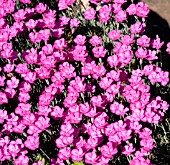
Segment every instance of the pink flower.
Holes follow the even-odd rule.
[[[4,72],[9,73],[13,71],[14,69],[14,64],[7,64],[3,67],[4,71]]]
[[[142,33],[145,31],[146,24],[145,23],[137,22],[135,24],[131,25],[130,29],[131,33],[135,34]]]
[[[19,90],[23,92],[30,92],[31,90],[31,86],[28,82],[22,81],[24,82],[21,82],[19,86]]]
[[[24,57],[25,59],[28,64],[34,64],[35,63],[36,64],[38,59],[37,50],[38,49],[31,48],[31,49],[26,51],[26,53]]]
[[[128,1],[126,0],[114,0],[114,3],[123,4]]]
[[[30,100],[30,96],[29,93],[24,92],[20,92],[18,98],[19,101],[25,103]]]
[[[149,47],[150,43],[150,38],[145,35],[143,35],[143,36],[137,39],[138,46],[139,45],[143,47]]]
[[[84,16],[86,20],[94,20],[95,18],[96,12],[93,8],[89,8],[91,9],[87,9],[84,13]]]
[[[25,19],[26,18],[25,15],[26,14],[24,10],[22,9],[20,9],[16,12],[15,12],[13,16],[15,21],[18,22],[19,22]]]
[[[82,138],[84,137],[80,136],[78,138],[74,140],[74,145],[78,148],[83,148],[86,143],[86,141]]]
[[[48,116],[48,114],[52,111],[50,110],[52,109],[47,106],[38,106],[38,110],[37,114],[41,116],[41,115]]]
[[[0,76],[0,85],[2,88],[5,84],[5,82],[4,82],[6,78],[5,76]]]
[[[34,29],[36,27],[37,23],[37,21],[32,19],[29,20],[29,21],[25,23],[26,27],[29,29]]]
[[[31,0],[19,0],[21,3],[26,4],[30,4],[31,2]]]
[[[0,92],[0,105],[2,105],[4,103],[8,103],[7,95],[3,92]]]
[[[114,3],[112,6],[113,13],[115,13],[115,14],[119,12],[121,10],[122,10],[121,4],[119,3]]]
[[[41,14],[46,11],[47,7],[48,6],[42,3],[40,3],[36,5],[35,10],[37,13]]]
[[[32,165],[44,165],[44,163],[40,160],[39,159],[37,163],[33,163]]]
[[[115,19],[116,21],[121,23],[122,22],[126,20],[127,19],[127,15],[125,11],[122,10],[118,11],[115,15]]]
[[[75,4],[75,0],[59,0],[58,6],[59,8],[59,10],[63,10],[68,8],[68,6],[73,4],[74,2]]]
[[[13,157],[16,157],[24,146],[21,139],[16,139],[15,141],[11,141],[9,145],[8,146],[8,150],[9,154]]]
[[[28,126],[33,124],[35,122],[36,118],[34,114],[32,113],[29,114],[24,116],[23,117],[22,124],[23,122],[23,124]]]
[[[146,139],[142,139],[140,142],[140,144],[143,148],[144,147],[145,150],[149,152],[153,149],[155,145],[154,144],[154,139],[153,141],[152,137],[147,137]]]
[[[64,148],[59,150],[58,154],[58,158],[62,160],[69,160],[69,159],[71,155],[71,151],[70,147],[66,147]]]
[[[128,110],[129,112],[129,109],[128,108],[124,108],[124,105],[122,104],[117,103],[119,102],[114,102],[114,103],[110,105],[110,110],[111,112],[116,114],[117,115],[125,115]]]
[[[74,162],[78,162],[82,161],[84,153],[82,149],[83,148],[79,148],[77,149],[73,149],[71,152],[71,157]]]
[[[34,83],[34,82],[37,78],[36,77],[36,73],[34,72],[30,72],[32,71],[28,72],[25,76],[24,74],[24,77],[23,77],[25,81],[27,81],[32,84]]]
[[[148,4],[147,4],[143,2],[138,2],[136,5],[136,15],[140,17],[146,18],[148,14],[150,11],[148,7]]]
[[[61,125],[60,135],[69,137],[70,136],[73,134],[74,130],[74,129],[70,123],[65,123]]]
[[[62,148],[67,146],[66,143],[65,145],[62,139],[64,137],[61,136],[57,139],[56,139],[55,143],[57,147],[61,149]],[[66,138],[67,138],[67,137],[66,136]]]
[[[116,143],[108,142],[107,141],[107,145],[103,145],[100,150],[101,150],[101,152],[102,156],[103,156],[107,158],[112,158],[113,156],[113,155],[117,154],[118,150],[117,149],[117,144]]]
[[[12,77],[11,80],[7,80],[7,84],[9,88],[17,88],[19,83],[19,79],[16,79],[16,77]]]
[[[152,48],[156,48],[158,50],[161,48],[164,43],[165,42],[160,42],[160,38],[158,38],[156,39],[151,42]]]
[[[14,98],[15,94],[16,94],[16,90],[15,90],[12,88],[7,87],[7,89],[6,87],[4,91],[7,96],[7,98]]]
[[[22,155],[22,154],[18,156],[18,158],[14,160],[14,165],[28,165],[29,164],[29,160],[28,156]]]
[[[42,132],[42,130],[41,130],[37,127],[34,125],[29,125],[29,129],[27,131],[28,134],[31,135],[36,135]]]
[[[97,160],[97,154],[93,151],[94,152],[89,152],[85,154],[85,163],[90,164],[95,164]]]
[[[169,53],[167,54],[170,54],[170,41],[167,45],[167,49],[165,50]]]
[[[86,40],[86,36],[79,35],[78,34],[74,40],[74,42],[78,45],[84,46],[83,45],[85,44]]]
[[[74,18],[70,20],[70,26],[73,28],[77,28],[81,22],[76,18]]]
[[[27,126],[21,123],[17,123],[19,124],[15,126],[14,125],[13,132],[17,133],[21,133],[19,134],[24,133],[24,131],[26,127]]]
[[[50,125],[50,118],[41,116],[41,118],[40,116],[36,122],[35,121],[35,126],[36,126],[41,130],[46,130]]]
[[[130,144],[125,145],[123,150],[122,153],[122,154],[126,154],[124,155],[128,156],[134,152],[136,150],[133,148],[133,144],[132,143],[128,143]]]
[[[130,15],[135,15],[136,13],[136,5],[134,4],[130,4],[130,5],[126,10],[126,12]]]
[[[34,135],[32,136],[28,136],[26,141],[24,143],[25,147],[31,150],[35,150],[39,148],[39,136],[38,135]]]
[[[101,58],[105,57],[105,56],[107,52],[107,50],[102,46],[97,46],[99,47],[94,47],[92,50],[92,51],[94,55],[94,57],[98,58],[103,57]]]
[[[21,116],[29,115],[31,112],[30,113],[31,107],[33,105],[24,103],[19,103],[17,108],[15,109],[15,113],[20,115]]]
[[[26,63],[23,64],[21,63],[17,65],[15,71],[16,72],[20,74],[26,74],[31,71],[29,70]]]
[[[60,39],[55,41],[54,44],[54,48],[57,50],[65,50],[63,49],[67,48],[67,40],[66,42],[64,38],[62,38]]]
[[[94,124],[96,127],[101,129],[105,127],[107,124],[108,117],[106,113],[104,112],[102,113],[94,119]]]
[[[124,44],[128,46],[134,42],[134,36],[133,35],[129,36],[130,35],[124,35],[124,36],[121,41],[123,45]]]
[[[89,41],[91,45],[92,44],[94,46],[98,46],[102,44],[102,38],[97,36],[98,35],[94,35]]]
[[[118,40],[120,38],[121,34],[120,35],[121,31],[122,30],[112,30],[108,33],[108,37],[114,41],[114,40]]]
[[[61,26],[68,25],[68,24],[70,20],[71,19],[65,16],[63,16],[59,18],[59,22]]]
[[[4,120],[8,118],[7,111],[5,110],[0,109],[0,121],[1,125],[4,121]]]
[[[107,23],[109,21],[110,17],[111,10],[111,6],[105,5],[103,6],[99,9],[99,18],[101,23]]]

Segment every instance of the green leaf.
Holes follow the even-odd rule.
[[[75,163],[71,165],[84,165],[84,163],[82,162],[73,162]]]

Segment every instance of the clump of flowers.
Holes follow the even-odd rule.
[[[155,145],[152,135],[152,131],[146,124],[157,124],[163,120],[165,112],[169,109],[169,104],[159,96],[152,95],[150,87],[155,85],[166,86],[169,82],[169,72],[165,71],[154,62],[161,56],[161,48],[164,43],[158,37],[155,39],[149,38],[145,33],[146,23],[146,19],[149,12],[148,5],[142,2],[132,3],[126,8],[127,0],[90,0],[89,7],[84,6],[84,11],[75,9],[80,6],[79,1],[73,0],[59,0],[58,5],[58,11],[50,9],[48,4],[35,2],[31,2],[31,0],[9,0],[0,2],[0,107],[0,121],[1,125],[0,144],[0,162],[6,161],[11,162],[16,165],[26,164],[41,165],[45,164],[58,165],[70,164],[74,162],[83,162],[84,164],[103,165],[111,164],[110,162],[119,155],[127,157],[127,164],[133,165],[142,164],[150,165],[152,164],[148,157]],[[37,159],[38,155],[42,155],[46,158],[42,160]],[[167,52],[170,53],[170,44],[167,44]]]

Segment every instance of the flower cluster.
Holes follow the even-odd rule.
[[[163,118],[165,113],[169,107],[168,103],[159,96],[153,97],[150,91],[150,85],[158,84],[165,87],[169,82],[169,72],[163,70],[153,62],[161,56],[160,50],[164,42],[161,42],[159,37],[152,39],[145,34],[145,19],[149,12],[148,5],[142,2],[136,4],[132,3],[125,9],[122,7],[128,0],[101,0],[90,0],[91,7],[85,10],[81,17],[74,17],[76,11],[72,12],[73,8],[73,4],[77,5],[77,0],[59,0],[58,5],[58,11],[50,9],[46,3],[36,3],[33,8],[31,0],[20,0],[20,8],[17,1],[8,0],[0,2],[0,106],[0,122],[2,126],[0,137],[0,161],[12,160],[15,165],[27,164],[40,165],[45,164],[40,160],[34,162],[27,156],[40,150],[44,152],[41,148],[44,148],[43,141],[54,143],[53,150],[57,149],[56,157],[52,157],[46,153],[49,162],[53,165],[63,165],[66,163],[82,161],[87,164],[100,165],[107,165],[118,154],[122,154],[128,157],[130,165],[142,164],[151,165],[152,163],[147,157],[155,145],[152,136],[152,130],[141,123],[158,124]],[[136,22],[131,23],[130,26],[125,24],[129,17],[136,18]],[[41,139],[46,132],[52,138],[46,139]],[[170,44],[168,44],[167,52],[170,53]],[[59,128],[54,127],[57,122]],[[140,147],[136,148],[139,142]],[[149,85],[145,82],[149,80]],[[100,32],[96,31],[100,28]],[[21,45],[25,43],[24,47]]]

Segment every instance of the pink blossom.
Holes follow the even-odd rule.
[[[137,39],[138,46],[139,45],[143,47],[149,47],[150,43],[150,38],[145,35],[143,35],[143,36]]]
[[[113,30],[108,33],[108,37],[113,40],[116,40],[120,38],[121,34],[120,35],[121,31],[119,30]]]
[[[91,164],[95,164],[97,160],[97,154],[93,151],[94,152],[89,152],[85,154],[85,163]]]
[[[20,92],[18,98],[19,101],[25,103],[30,100],[30,96],[29,93],[24,92]]]
[[[35,115],[32,113],[29,114],[24,116],[23,117],[22,124],[23,122],[23,124],[28,126],[33,124],[36,119]]]
[[[81,35],[77,35],[75,39],[74,38],[74,42],[78,45],[84,46],[82,45],[84,45],[86,41],[86,37]]]
[[[31,90],[31,86],[28,82],[22,81],[24,82],[21,82],[19,86],[19,90],[23,92],[30,92]]]
[[[6,77],[4,76],[0,76],[0,85],[2,88],[5,84],[5,81]]]
[[[70,20],[71,19],[65,16],[63,16],[59,18],[59,22],[61,26],[67,25],[69,22]]]
[[[107,23],[109,21],[110,17],[111,10],[111,6],[105,5],[103,6],[99,9],[99,18],[101,23]]]
[[[68,160],[69,159],[71,155],[71,151],[70,147],[65,147],[67,148],[60,149],[58,154],[58,158],[60,158],[62,160]]]
[[[3,67],[4,71],[4,72],[9,73],[13,71],[14,69],[14,64],[7,64]]]
[[[127,15],[125,11],[121,10],[119,11],[115,14],[115,20],[118,22],[122,22],[126,20],[127,19]]]
[[[130,5],[126,10],[126,12],[130,15],[135,15],[136,13],[136,5],[134,4],[130,4]]]
[[[5,110],[0,109],[0,121],[1,125],[4,121],[4,120],[8,118],[7,111]]]
[[[46,11],[47,6],[45,4],[41,3],[40,3],[36,5],[35,10],[37,13],[41,14]]]
[[[140,17],[146,18],[148,14],[150,11],[148,7],[148,4],[147,4],[143,2],[138,2],[136,5],[136,15]]]
[[[99,47],[94,47],[92,50],[92,51],[94,55],[94,57],[98,58],[103,57],[101,58],[105,57],[105,56],[107,52],[107,50],[102,46],[97,46]]]
[[[87,9],[84,13],[84,16],[86,20],[94,20],[95,18],[96,12],[93,8],[89,8],[91,9]]]
[[[28,156],[22,155],[23,154],[19,155],[17,159],[14,160],[14,165],[22,165],[20,164],[24,165],[28,165],[29,164],[29,160]]]
[[[98,35],[94,35],[89,41],[91,45],[92,44],[94,46],[98,46],[102,44],[102,38],[97,36]]]
[[[70,20],[70,26],[73,28],[77,28],[81,22],[76,18],[74,18]]]
[[[58,6],[59,8],[59,10],[63,10],[68,8],[68,6],[73,4],[74,2],[75,4],[75,0],[59,0]]]
[[[12,77],[11,80],[7,80],[7,84],[9,88],[17,88],[19,83],[19,79],[16,79],[16,77]]]
[[[16,12],[15,12],[13,16],[16,22],[19,22],[25,19],[26,18],[25,15],[26,14],[24,10],[22,9],[20,9]]]
[[[40,130],[37,126],[33,125],[29,125],[29,129],[27,131],[28,134],[31,135],[36,135],[42,132],[42,130]]]
[[[7,89],[6,87],[4,91],[7,96],[7,98],[14,98],[15,94],[16,94],[16,90],[15,90],[12,88],[7,87]]]
[[[29,20],[29,21],[25,23],[26,27],[29,29],[34,29],[36,27],[37,23],[37,21],[32,19]]]
[[[127,155],[128,156],[134,152],[136,150],[133,148],[133,144],[132,143],[128,143],[130,144],[125,145],[123,150],[122,153],[123,154]]]
[[[20,0],[21,3],[26,4],[30,4],[31,2],[31,0]]]
[[[170,41],[167,45],[167,49],[165,50],[169,53],[167,54],[170,54]]]
[[[117,154],[118,150],[117,152],[117,147],[116,143],[108,142],[107,145],[103,145],[101,148],[101,152],[102,156],[103,156],[107,158],[112,158],[113,156],[113,155]]]
[[[41,130],[46,130],[50,125],[50,118],[41,116],[41,118],[40,116],[36,122],[35,121],[35,126],[36,126]]]
[[[39,148],[39,136],[38,135],[34,135],[32,136],[28,136],[26,141],[24,143],[25,147],[31,150],[35,150]]]
[[[61,125],[60,135],[64,136],[68,136],[67,137],[73,134],[74,130],[74,129],[70,123],[65,123]]]
[[[8,103],[7,95],[3,92],[0,92],[0,105],[2,105],[4,103]]]
[[[84,153],[82,149],[83,148],[79,148],[77,149],[73,149],[71,152],[71,157],[74,162],[80,162],[83,158]]]
[[[137,22],[135,24],[131,25],[130,29],[131,33],[135,34],[142,33],[145,31],[146,24],[145,23]]]
[[[164,43],[165,42],[160,42],[160,38],[158,38],[156,39],[151,42],[152,48],[156,48],[158,50],[161,48]]]

